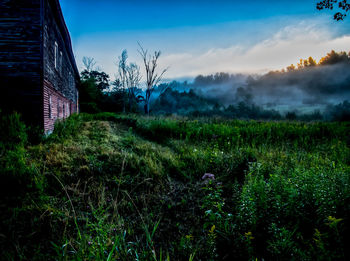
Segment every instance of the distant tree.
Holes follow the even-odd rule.
[[[127,67],[127,80],[126,78],[128,94],[129,111],[132,111],[134,105],[135,106],[137,102],[138,104],[140,93],[141,95],[141,90],[139,89],[139,85],[142,78],[140,71],[140,67],[135,63],[130,63]]]
[[[121,90],[121,85],[119,80],[117,77],[117,79],[111,82],[111,86],[109,91],[104,93],[103,96],[103,102],[102,106],[105,111],[116,112],[120,112],[123,110],[124,98],[124,94],[122,88]]]
[[[194,81],[194,85],[198,85],[198,86],[202,85],[206,85],[207,84],[207,80],[205,76],[201,75],[199,75],[195,77]]]
[[[306,60],[304,60],[304,67],[312,67],[317,65],[317,63],[311,56]]]
[[[306,67],[312,67],[317,65],[317,63],[311,56],[307,59],[300,59],[299,63],[297,64],[297,68],[300,69],[302,69]]]
[[[338,53],[333,50],[325,56],[320,59],[319,65],[331,65],[339,63],[350,63],[350,52],[349,55],[345,52],[342,52]]]
[[[102,98],[102,94],[96,86],[96,82],[93,78],[89,78],[87,79],[82,79],[79,86],[79,100],[81,111],[84,112],[95,113],[100,111],[98,104],[101,102]]]
[[[202,86],[215,85],[229,82],[230,81],[234,81],[239,75],[230,74],[228,73],[221,72],[214,74],[205,76],[201,75],[198,75],[194,80],[194,85],[198,86]]]
[[[294,71],[296,68],[294,64],[292,64],[286,68],[286,71],[289,72]]]
[[[292,64],[286,68],[286,72],[289,72],[294,71],[298,69],[299,70],[303,69],[307,67],[314,67],[320,65],[330,65],[340,63],[350,63],[350,53],[346,55],[346,52],[342,52],[338,53],[333,50],[325,56],[320,59],[319,63],[317,63],[315,59],[311,56],[307,59],[300,59],[296,66]],[[272,74],[275,72],[270,72],[267,74]]]
[[[102,92],[107,90],[108,88],[109,90],[109,75],[104,72],[101,72],[93,70],[92,71],[84,70],[81,74],[81,76],[83,80],[92,79],[95,81],[97,89],[98,89]]]
[[[93,70],[96,64],[96,61],[93,59],[95,58],[89,57],[84,56],[82,60],[83,64],[85,68],[84,70],[88,71],[89,72]]]
[[[237,88],[237,89],[235,97],[237,102],[244,102],[246,104],[251,104],[253,100],[253,95],[246,89],[242,87]]]
[[[218,73],[216,73],[213,77],[214,83],[216,84],[220,84],[226,82],[228,82],[230,79],[230,74],[222,72]]]
[[[332,10],[336,7],[339,11],[334,14],[334,20],[340,21],[341,20],[345,20],[343,19],[347,16],[347,12],[349,12],[350,8],[350,2],[347,0],[324,0],[317,3],[316,8],[319,10],[327,9]]]
[[[119,92],[121,87],[121,83],[119,79],[118,78],[116,79],[112,82],[111,83],[112,89],[111,87],[111,92],[117,92],[117,91]]]
[[[287,115],[286,113],[285,118],[288,120],[292,120],[292,121],[297,119],[297,116],[295,112],[287,112]]]
[[[191,89],[187,92],[178,91],[173,87],[182,83],[172,81],[174,82],[160,84],[159,88],[165,89],[165,85],[169,85],[163,93],[155,101],[152,108],[152,113],[165,114],[169,114],[173,113],[185,115],[190,113],[191,114],[195,111],[210,111],[217,101],[213,101],[205,98],[198,95]]]
[[[141,92],[142,91],[138,88],[141,80],[142,79],[140,71],[140,67],[135,63],[127,64],[128,55],[127,50],[123,50],[121,56],[119,56],[117,64],[118,65],[117,87],[123,94],[124,98],[124,102],[123,111],[126,112],[126,103],[130,104],[129,105],[129,111],[131,111],[133,106],[139,101],[138,97]]]
[[[146,73],[146,84],[145,97],[144,95],[143,100],[145,103],[145,113],[149,115],[150,109],[150,101],[152,94],[154,91],[156,86],[158,85],[167,69],[165,69],[158,74],[156,71],[158,64],[158,60],[161,54],[161,52],[159,51],[155,51],[153,55],[149,55],[147,50],[146,50],[139,44],[140,49],[138,51],[141,56],[142,57]],[[167,89],[160,91],[163,92]]]
[[[349,122],[350,120],[350,102],[346,100],[346,101],[337,105],[329,105],[326,110],[330,117],[330,120],[335,121],[345,121]]]
[[[101,110],[103,106],[105,96],[104,92],[109,90],[109,75],[104,72],[100,71],[95,67],[96,63],[94,58],[88,57],[84,57],[83,62],[85,69],[81,73],[81,82],[79,90],[80,90],[80,102],[82,111],[89,112],[97,112]]]
[[[127,85],[127,60],[128,56],[127,51],[125,48],[122,52],[121,56],[118,57],[118,63],[117,61],[118,69],[118,75],[120,84],[120,88],[122,92],[123,96],[123,112],[127,111],[126,110],[126,106],[127,92],[126,93]]]
[[[304,68],[304,61],[305,60],[301,59],[300,59],[298,64],[297,62],[297,68],[300,69]]]

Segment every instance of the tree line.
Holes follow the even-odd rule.
[[[144,112],[149,115],[152,97],[155,90],[161,81],[167,69],[158,70],[158,62],[161,55],[161,51],[156,51],[152,53],[145,49],[139,43],[139,48],[138,52],[142,58],[145,78],[143,79],[140,66],[133,62],[128,62],[128,54],[127,50],[123,50],[116,63],[117,67],[116,80],[110,81],[109,75],[102,71],[96,65],[95,59],[91,57],[84,57],[83,60],[84,69],[81,73],[80,96],[80,101],[81,111],[93,113],[102,111],[121,112],[138,112],[140,107],[143,105]],[[141,81],[145,81],[145,88],[141,89]]]
[[[292,64],[285,69],[282,69],[281,72],[292,71],[296,70],[297,69],[301,69],[309,67],[320,66],[332,65],[341,63],[345,63],[350,64],[350,51],[348,54],[344,51],[340,52],[336,52],[333,50],[325,56],[320,59],[318,63],[316,61],[313,57],[310,56],[309,58],[305,59],[300,59],[298,63],[296,65]]]
[[[103,111],[154,114],[177,114],[191,116],[219,116],[232,118],[265,119],[277,120],[282,119],[320,120],[324,119],[335,120],[343,120],[348,119],[350,110],[348,102],[341,103],[337,106],[329,105],[324,113],[316,110],[307,114],[300,114],[293,110],[286,114],[274,109],[275,106],[263,106],[256,100],[265,93],[258,93],[264,90],[278,96],[291,89],[286,87],[281,89],[279,85],[298,84],[299,88],[308,94],[321,93],[318,100],[322,97],[326,100],[332,93],[336,94],[340,91],[346,91],[342,85],[336,86],[329,79],[336,77],[335,73],[342,75],[341,70],[346,71],[350,65],[350,53],[332,51],[318,61],[311,57],[301,60],[295,65],[291,65],[279,71],[272,71],[260,77],[220,72],[212,75],[199,75],[191,82],[180,82],[176,81],[161,83],[162,78],[167,69],[158,70],[158,60],[161,53],[157,51],[150,55],[140,46],[139,53],[142,58],[143,64],[142,68],[133,62],[128,62],[128,52],[123,50],[116,63],[117,71],[116,80],[110,81],[109,75],[97,68],[95,59],[86,57],[83,59],[84,69],[81,73],[80,102],[82,111],[93,113]],[[309,97],[296,97],[295,102],[301,99],[308,100]],[[141,75],[146,75],[145,80]]]

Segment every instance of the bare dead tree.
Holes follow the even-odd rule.
[[[118,57],[118,63],[117,61],[118,66],[118,70],[120,85],[122,89],[123,97],[123,112],[125,112],[126,102],[126,98],[127,80],[127,59],[128,57],[127,50],[124,49],[122,52],[121,56]]]
[[[94,58],[90,57],[88,57],[84,56],[82,60],[83,63],[85,67],[85,71],[86,70],[89,72],[91,72],[94,68],[96,64],[96,62]]]
[[[135,63],[130,63],[129,66],[128,65],[126,69],[127,73],[127,80],[126,78],[127,86],[128,88],[135,87],[137,87],[139,84],[142,78],[140,71],[140,67]]]
[[[161,54],[161,52],[159,51],[155,51],[153,55],[148,54],[148,50],[146,50],[142,47],[140,43],[138,43],[138,44],[140,48],[138,51],[142,58],[145,67],[146,75],[146,88],[144,100],[145,104],[145,113],[149,115],[150,109],[150,99],[154,90],[157,85],[161,81],[164,74],[168,69],[169,68],[163,69],[160,74],[156,73],[156,71],[158,64],[158,60]]]
[[[126,83],[128,91],[129,111],[130,109],[131,112],[133,103],[138,101],[137,96],[140,92],[138,87],[142,78],[140,71],[140,67],[135,63],[130,63],[127,67],[126,69],[127,75]]]

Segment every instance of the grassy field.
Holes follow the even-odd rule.
[[[268,122],[213,119],[158,118],[103,113],[95,115],[82,114],[73,116],[57,125],[54,133],[37,145],[29,145],[24,128],[18,120],[18,116],[3,117],[0,147],[1,187],[2,195],[0,205],[1,214],[0,249],[4,260],[22,259],[35,260],[350,260],[350,250],[346,244],[350,239],[350,123],[322,123]],[[201,180],[205,173],[215,174],[215,180]],[[13,128],[10,134],[4,130]]]

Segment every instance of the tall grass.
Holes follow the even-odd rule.
[[[21,258],[26,259],[87,260],[276,260],[347,260],[350,253],[345,244],[349,238],[350,188],[350,175],[349,123],[258,122],[215,119],[160,118],[101,113],[96,115],[82,114],[73,116],[57,124],[54,133],[38,146],[20,146],[24,153],[22,166],[33,170],[32,180],[41,180],[41,189],[22,195],[23,202],[16,205],[16,210],[8,209],[2,213],[2,228],[7,226],[1,237],[5,259]],[[207,181],[201,179],[204,173],[215,174],[215,180]],[[9,164],[15,171],[20,170],[19,166]]]

